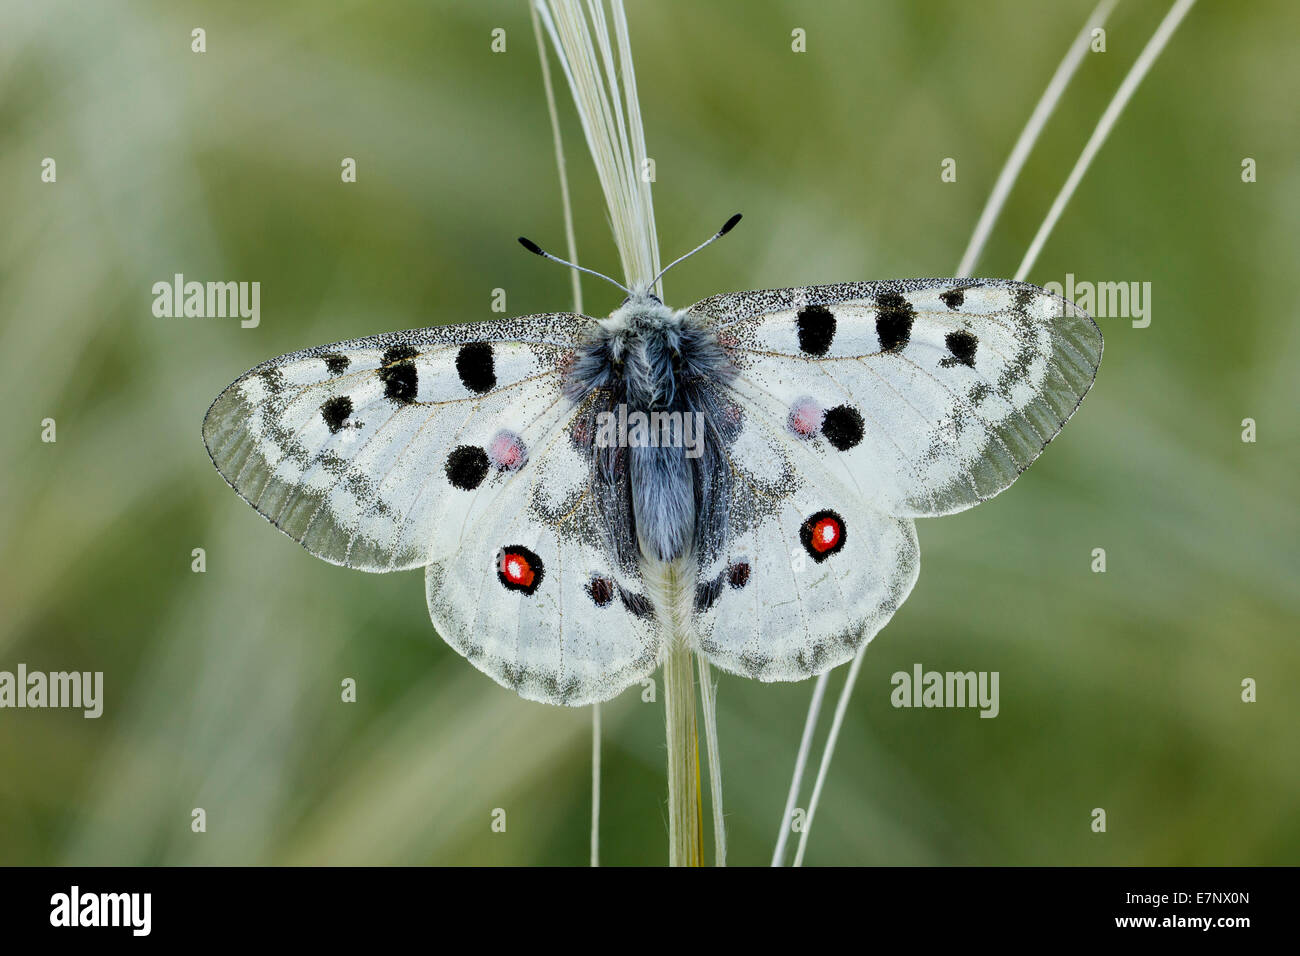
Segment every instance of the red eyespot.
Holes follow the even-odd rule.
[[[842,549],[846,539],[846,528],[842,518],[832,510],[822,510],[809,517],[800,528],[800,540],[808,554],[819,563]]]
[[[814,525],[811,545],[820,552],[826,552],[832,550],[838,543],[841,537],[841,530],[840,525],[834,518],[824,518]]]
[[[535,576],[530,565],[524,557],[516,554],[508,554],[505,559],[504,573],[511,583],[527,587],[532,584]]]
[[[526,595],[532,595],[540,585],[544,575],[543,561],[532,551],[521,546],[509,546],[500,550],[498,558],[498,579],[509,590],[518,591]]]

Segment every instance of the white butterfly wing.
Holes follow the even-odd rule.
[[[431,619],[448,644],[495,680],[530,700],[577,706],[607,700],[656,668],[660,642],[651,604],[643,592],[632,536],[613,531],[607,514],[611,503],[600,500],[599,486],[591,481],[590,460],[571,439],[572,423],[583,420],[580,413],[556,428],[533,457],[539,467],[521,470],[518,487],[491,503],[475,502],[467,513],[461,551],[430,563],[426,572],[426,592]],[[619,555],[633,559],[619,567]]]
[[[910,592],[919,571],[919,554],[913,521],[877,513],[848,485],[829,472],[811,449],[786,431],[786,421],[770,417],[736,391],[729,417],[739,418],[734,429],[725,436],[728,503],[726,528],[698,543],[700,564],[694,618],[697,645],[720,669],[765,681],[800,680],[846,661],[885,625]]]
[[[923,279],[834,285],[714,296],[694,305],[690,312],[707,318],[739,369],[733,388],[742,403],[779,423],[815,451],[827,471],[856,491],[867,505],[886,514],[915,517],[947,514],[973,506],[1007,488],[1055,436],[1091,386],[1101,358],[1102,337],[1094,321],[1062,299],[1032,285],[1001,280]]]
[[[566,410],[560,389],[560,370],[590,319],[570,314],[549,315],[390,333],[287,354],[252,369],[227,388],[210,407],[202,432],[213,463],[233,488],[275,526],[325,561],[368,571],[391,571],[423,566],[435,555],[457,551],[468,502],[498,497],[527,458],[532,437],[545,433]]]

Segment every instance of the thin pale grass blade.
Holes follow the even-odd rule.
[[[1089,49],[1093,30],[1104,25],[1119,0],[1101,0],[1068,50],[1030,116],[996,181],[954,275],[962,277],[971,275],[1004,205],[1039,136],[1061,99],[1066,88]]]
[[[811,747],[812,741],[827,687],[830,671],[825,671],[818,677],[808,711],[800,745],[771,864],[773,867],[783,866],[790,829],[790,823],[802,785],[802,781]]]
[[[716,701],[717,685],[712,678],[711,669],[707,659],[703,654],[696,654],[700,684],[709,772],[715,856],[714,865],[720,867],[725,866],[727,849],[723,804],[720,749],[718,739]]]
[[[1015,279],[1019,281],[1025,279],[1082,178],[1142,80],[1196,0],[1177,0],[1163,20],[1137,59],[1104,112],[1065,183],[1040,227],[1015,274]]]
[[[540,61],[545,96],[550,120],[560,186],[568,262],[579,264],[566,164],[550,68],[536,6],[530,2],[529,9]],[[581,282],[581,272],[570,269],[573,293],[574,313],[583,314]]]
[[[831,761],[854,685],[868,645],[865,641],[855,655],[839,698],[810,800],[793,866],[798,867],[802,865],[808,839],[825,782],[828,775]]]
[[[644,137],[626,22],[621,0],[612,3],[617,46],[611,45],[607,18],[603,2],[595,0],[584,5],[573,0],[535,0],[535,7],[550,38],[574,98],[581,124],[609,210],[612,230],[628,287],[644,286],[658,271],[659,257],[650,187],[638,171],[645,158]],[[620,73],[623,78],[623,91],[619,85]]]

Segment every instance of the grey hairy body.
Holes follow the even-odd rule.
[[[691,556],[698,541],[723,539],[727,525],[728,475],[725,450],[729,419],[722,389],[735,375],[733,365],[713,332],[688,312],[669,309],[651,294],[632,296],[609,319],[602,320],[565,375],[565,393],[576,402],[591,401],[594,407],[612,414],[622,405],[626,412],[700,423],[699,447],[688,452],[683,441],[592,444],[594,482],[604,490],[603,501],[622,502],[621,513],[605,515],[614,540],[628,540],[617,529],[633,530],[643,556],[657,562],[676,562]]]

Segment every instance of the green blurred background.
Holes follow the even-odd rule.
[[[4,2],[0,4],[0,360],[3,364],[0,669],[104,670],[106,712],[0,710],[0,863],[586,863],[588,851],[590,714],[519,701],[451,652],[429,627],[420,573],[373,576],[325,565],[276,532],[228,489],[209,463],[198,430],[209,401],[246,368],[288,350],[396,329],[491,318],[492,289],[505,288],[510,315],[567,308],[570,278],[518,249],[517,234],[562,249],[561,209],[537,55],[525,2]],[[1297,327],[1293,270],[1300,253],[1295,4],[1198,3],[1120,121],[1028,279],[1152,282],[1151,327],[1103,318],[1107,352],[1095,387],[1075,421],[1010,492],[967,514],[919,523],[924,568],[913,595],[868,651],[808,851],[808,864],[1248,864],[1300,862],[1300,654],[1297,650]],[[666,2],[628,5],[665,260],[694,245],[736,209],[746,221],[728,240],[669,276],[667,297],[679,306],[723,290],[951,273],[1015,138],[1092,2]],[[718,701],[732,863],[765,863],[771,854],[812,684],[765,685],[723,676]],[[1009,277],[1099,115],[1168,5],[1122,0],[1108,27],[1107,53],[1089,55],[1031,159],[976,274]],[[631,690],[605,708],[603,863],[666,862],[663,712]],[[928,669],[1000,671],[1002,714],[891,708],[890,675],[920,662]],[[151,284],[180,272],[195,280],[261,281],[261,324],[153,317]],[[559,88],[583,263],[618,272],[601,197],[566,88]],[[604,315],[622,296],[591,281],[586,310]],[[358,183],[340,183],[342,157],[358,160]],[[357,679],[358,702],[339,702],[342,678]],[[1258,160],[1258,183],[1241,182],[1242,157]],[[40,182],[42,158],[57,159],[57,184]],[[957,159],[957,183],[940,183],[942,158]],[[191,833],[191,808],[207,810],[207,834]],[[57,419],[57,444],[39,441],[43,418]],[[1108,833],[1090,831],[1092,808],[1106,808]],[[1258,703],[1240,701],[1244,677],[1258,680]],[[207,53],[190,52],[192,28],[207,30]],[[1241,442],[1244,417],[1258,420],[1258,443]],[[207,573],[191,573],[191,549],[206,549]],[[1107,549],[1108,573],[1090,572],[1095,547]],[[807,53],[790,52],[793,28],[807,30]],[[490,52],[492,28],[506,29],[507,52]],[[496,807],[508,811],[506,834],[489,829]]]

